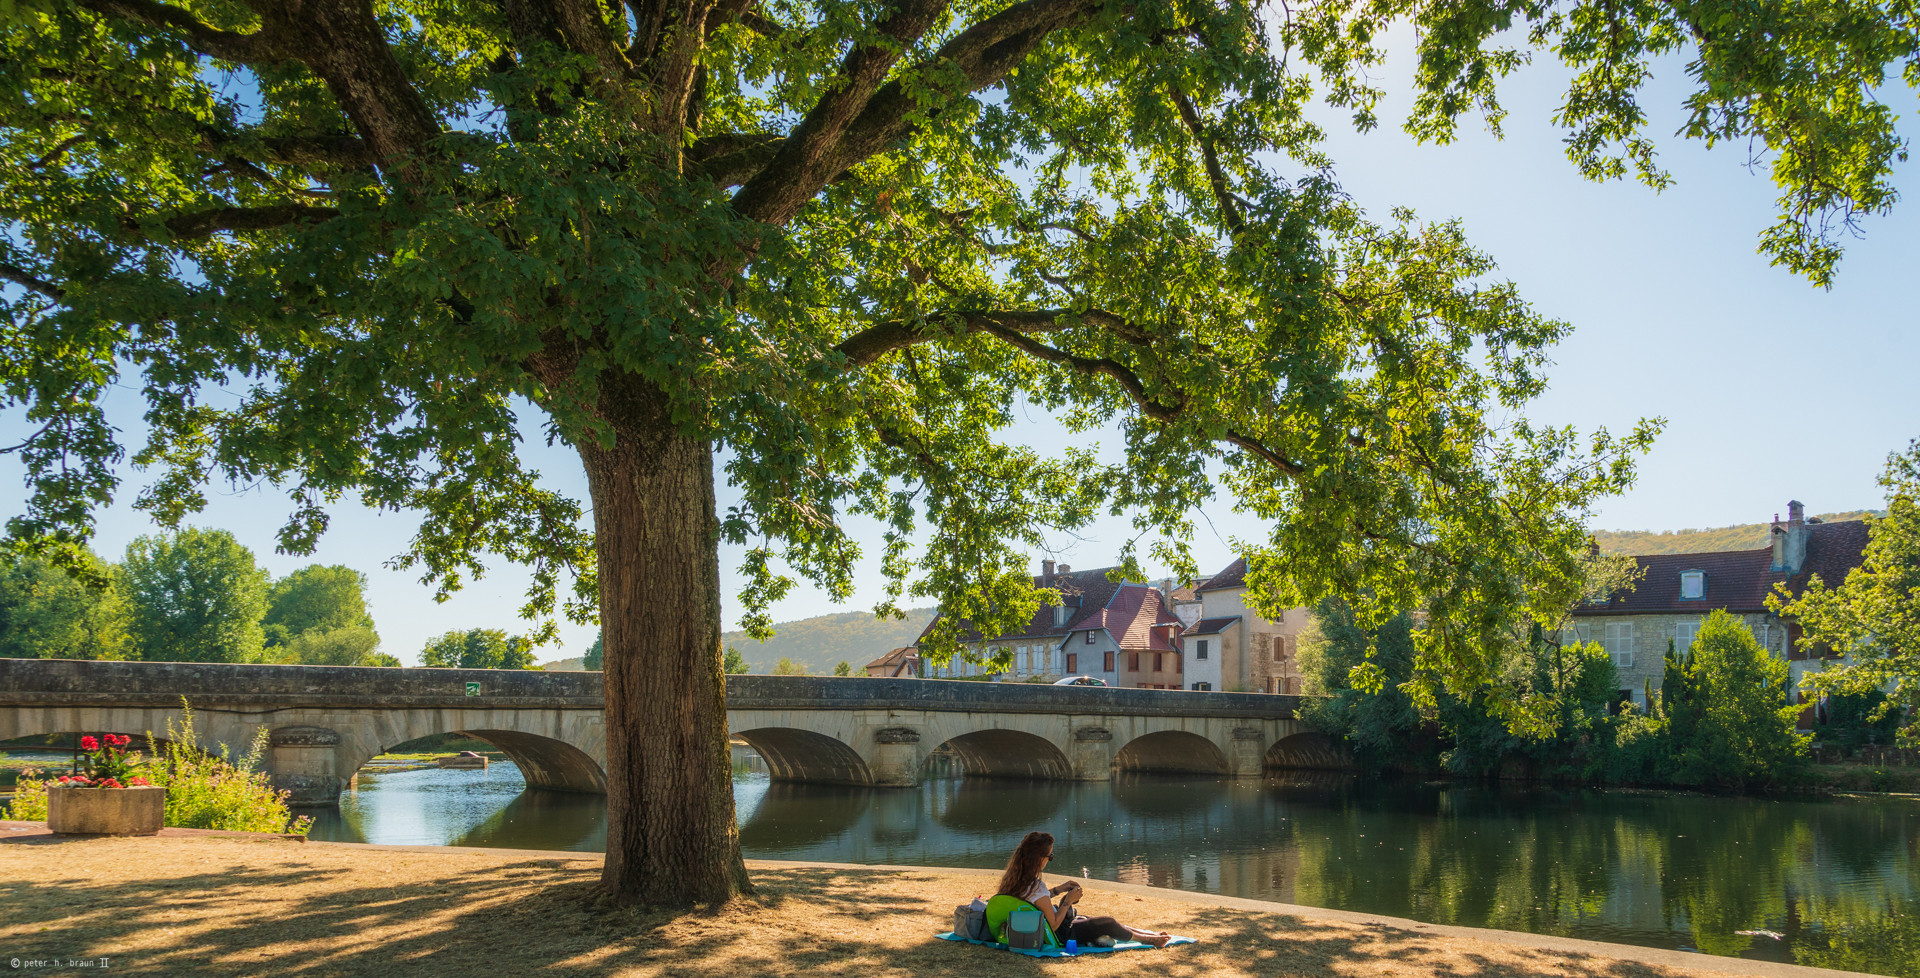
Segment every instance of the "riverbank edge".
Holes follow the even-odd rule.
[[[1377,914],[1306,906],[1104,880],[1089,880],[1102,890],[1189,905],[1215,907],[1402,931],[1417,936],[1472,940],[1518,948],[1611,959],[1648,966],[1770,978],[1886,978],[1875,975],[1800,965],[1504,930],[1437,924]],[[983,892],[992,890],[1001,870],[931,865],[856,864],[795,860],[747,859],[748,871],[821,869],[844,873],[891,873],[932,871],[981,879]],[[557,850],[525,850],[472,847],[417,846],[342,842],[308,842],[309,846],[430,853],[484,853],[495,856],[523,856],[536,851],[545,858],[600,865],[603,854]]]

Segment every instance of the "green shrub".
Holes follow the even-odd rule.
[[[5,810],[5,819],[25,821],[44,821],[47,817],[47,801],[44,781],[39,778],[37,770],[21,771],[16,787],[16,793],[10,805]]]
[[[177,827],[259,832],[305,834],[313,820],[308,816],[293,818],[285,802],[289,792],[273,789],[266,773],[256,770],[270,736],[263,727],[248,750],[235,764],[197,747],[193,713],[183,698],[183,716],[179,726],[168,720],[167,741],[151,768],[149,779],[167,789],[165,825]]]

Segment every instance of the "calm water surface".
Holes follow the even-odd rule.
[[[999,868],[1022,834],[1039,828],[1057,836],[1055,869],[1072,875],[1406,917],[1437,923],[1507,929],[1920,978],[1920,799],[1887,798],[1784,802],[1672,794],[1361,783],[1342,777],[1254,782],[1133,778],[1108,785],[941,779],[910,790],[870,790],[769,783],[762,774],[735,780],[743,843],[750,857]],[[367,777],[315,826],[315,839],[598,851],[605,841],[603,798],[529,791],[510,762],[483,771],[426,770]],[[1781,938],[1738,934],[1740,930],[1777,932]]]

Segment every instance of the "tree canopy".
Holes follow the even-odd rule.
[[[398,558],[452,589],[494,553],[534,568],[529,616],[599,614],[606,642],[610,803],[606,884],[616,899],[718,900],[743,885],[725,763],[716,542],[748,544],[745,621],[764,634],[769,606],[803,577],[844,599],[860,554],[846,517],[878,519],[889,614],[903,593],[936,597],[948,614],[921,645],[936,661],[955,650],[954,622],[1006,631],[1038,607],[1024,551],[1108,508],[1132,513],[1152,555],[1188,576],[1189,513],[1221,486],[1272,532],[1250,550],[1256,599],[1270,610],[1345,593],[1364,624],[1425,606],[1418,653],[1450,685],[1468,689],[1494,674],[1491,634],[1575,594],[1586,504],[1626,485],[1655,425],[1585,437],[1520,419],[1566,326],[1535,313],[1456,224],[1371,216],[1341,190],[1308,107],[1319,99],[1371,128],[1382,93],[1371,79],[1395,23],[1415,23],[1415,136],[1445,141],[1465,114],[1502,124],[1498,82],[1537,49],[1574,71],[1555,120],[1581,173],[1665,185],[1639,99],[1656,57],[1690,57],[1687,138],[1748,143],[1764,154],[1783,196],[1761,250],[1817,283],[1831,280],[1843,231],[1893,201],[1889,167],[1905,152],[1879,94],[1892,68],[1920,80],[1911,12],[1903,5],[1693,3],[1623,9],[1594,1],[1392,0],[1308,5],[1134,0],[798,0],[308,1],[14,0],[0,31],[0,402],[24,409],[30,495],[11,538],[72,567],[126,450],[100,404],[113,384],[140,390],[148,435],[131,457],[159,474],[140,502],[168,525],[201,508],[209,479],[282,485],[294,503],[281,547],[309,553],[335,499],[421,513],[420,529]],[[593,511],[544,488],[516,451],[529,404],[586,468]],[[1100,457],[1075,438],[1053,458],[998,436],[1025,404],[1056,412],[1074,433],[1116,424],[1124,456]],[[713,495],[716,462],[741,502],[721,513]]]
[[[449,631],[430,641],[422,651],[422,665],[428,667],[478,669],[535,669],[531,644],[523,638],[509,636],[501,630],[477,628],[464,631],[456,630]]]
[[[118,659],[138,657],[126,637],[126,603],[120,589],[112,586],[94,588],[44,560],[31,557],[0,569],[0,657],[21,658]],[[116,575],[89,552],[85,555],[93,577],[111,582]]]
[[[315,564],[295,571],[274,583],[270,593],[268,611],[262,622],[269,645],[288,644],[297,636],[310,631],[330,631],[352,627],[364,628],[371,634],[375,625],[365,605],[366,576],[360,572],[345,566]]]
[[[129,544],[120,570],[127,600],[129,640],[142,658],[151,661],[257,663],[263,660],[264,634],[260,623],[267,609],[268,573],[256,566],[253,554],[227,531],[189,527],[176,533],[140,537]]]

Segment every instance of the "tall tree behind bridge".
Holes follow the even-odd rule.
[[[225,530],[206,530],[190,527],[178,532],[137,538],[127,548],[120,575],[127,595],[129,640],[142,659],[153,661],[252,663],[263,660],[264,638],[261,622],[266,611],[269,574],[256,566],[253,553]]]
[[[1473,688],[1492,668],[1479,632],[1575,592],[1583,505],[1625,485],[1651,429],[1588,441],[1511,420],[1543,384],[1544,351],[1567,327],[1535,315],[1453,225],[1370,219],[1338,189],[1305,110],[1316,92],[1369,128],[1380,94],[1369,79],[1394,20],[1417,21],[1416,135],[1446,140],[1462,113],[1502,121],[1495,84],[1526,57],[1511,42],[1552,50],[1576,72],[1557,120],[1583,173],[1663,184],[1637,98],[1651,58],[1680,54],[1699,79],[1687,135],[1768,146],[1783,208],[1760,244],[1778,262],[1825,283],[1840,252],[1829,232],[1891,202],[1892,115],[1873,99],[1888,63],[1913,64],[1913,25],[1877,5],[1657,5],[1449,0],[1262,6],[1240,0],[885,0],[552,0],[548,2],[19,0],[0,30],[0,274],[7,280],[0,381],[36,431],[22,448],[34,492],[11,534],[71,562],[123,454],[100,399],[115,381],[144,391],[151,434],[135,458],[162,473],[142,502],[166,525],[198,509],[209,476],[284,485],[297,504],[281,546],[307,553],[341,493],[424,516],[403,557],[451,589],[490,551],[534,567],[529,616],[551,615],[567,573],[577,575],[571,614],[600,617],[605,637],[610,800],[604,886],[615,901],[718,900],[746,884],[732,814],[721,679],[718,543],[749,544],[743,604],[756,629],[798,575],[846,598],[859,550],[843,529],[850,511],[885,523],[886,612],[908,587],[991,635],[1028,620],[1039,604],[1025,561],[1044,528],[1080,526],[1105,506],[1132,511],[1159,558],[1187,577],[1188,512],[1214,492],[1213,470],[1273,535],[1252,557],[1257,602],[1270,611],[1345,591],[1364,620],[1428,603],[1420,657],[1452,686]],[[1026,402],[1057,412],[1077,431],[1117,422],[1127,451],[1113,462],[1075,446],[1052,460],[995,437]],[[527,403],[585,465],[593,511],[542,489],[515,452]],[[718,512],[712,483],[720,449],[740,504]],[[922,646],[937,662],[957,637],[939,630]]]
[[[135,655],[126,635],[127,609],[123,589],[115,584],[117,570],[99,561],[90,551],[81,554],[93,577],[95,587],[38,557],[30,557],[0,568],[0,658],[125,659]]]

